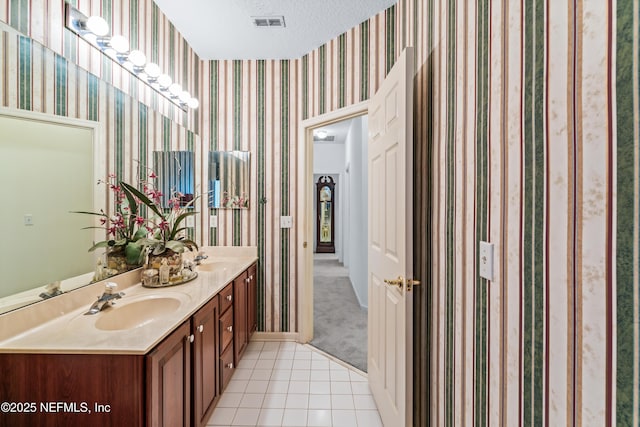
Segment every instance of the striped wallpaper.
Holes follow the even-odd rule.
[[[63,30],[60,0],[15,0],[0,8],[0,19],[37,42],[2,33],[0,61],[0,99],[4,105],[102,121],[109,140],[109,168],[130,177],[138,159],[149,162],[151,150],[169,148],[195,150],[198,176],[203,176],[207,150],[239,149],[252,151],[250,210],[214,210],[220,226],[197,235],[205,245],[257,245],[260,258],[259,291],[259,329],[266,331],[296,331],[297,248],[302,244],[295,230],[280,230],[278,216],[291,213],[296,219],[298,121],[370,98],[405,45],[416,46],[415,109],[415,271],[427,286],[415,292],[415,421],[421,425],[640,425],[639,273],[640,199],[639,5],[637,0],[475,0],[404,0],[296,60],[200,61],[151,0],[77,2],[85,14],[96,9],[167,65],[191,89],[200,92],[201,107],[197,114],[176,112]],[[478,277],[478,243],[481,239],[495,243],[494,280]]]

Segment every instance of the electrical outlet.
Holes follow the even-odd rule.
[[[480,276],[489,280],[493,280],[493,258],[494,244],[486,242],[481,241],[479,245],[479,272]]]
[[[281,228],[292,228],[292,216],[281,216]]]
[[[217,228],[218,226],[218,219],[217,215],[210,215],[210,228]]]
[[[24,217],[24,225],[26,226],[30,226],[34,225],[33,219],[33,215],[31,214],[25,214]]]

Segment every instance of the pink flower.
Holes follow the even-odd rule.
[[[154,171],[151,171],[149,175],[149,178],[153,179],[157,178],[157,176]]]
[[[140,225],[144,224],[145,220],[144,218],[140,216],[136,216],[135,219],[135,223],[140,226]]]

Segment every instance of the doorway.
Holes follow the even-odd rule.
[[[312,218],[315,223],[313,250],[313,338],[310,343],[319,349],[365,372],[367,363],[367,309],[368,297],[367,274],[367,146],[368,122],[366,114],[319,127],[313,131],[313,189],[313,211]]]

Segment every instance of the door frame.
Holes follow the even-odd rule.
[[[313,131],[318,128],[348,119],[368,114],[368,101],[364,101],[301,121],[299,128],[299,134],[300,148],[298,152],[298,183],[298,219],[296,227],[298,236],[298,248],[300,255],[297,260],[298,276],[298,343],[309,343],[313,338],[314,323],[313,304],[313,237],[315,230],[315,223],[313,216],[314,187],[313,170]]]

